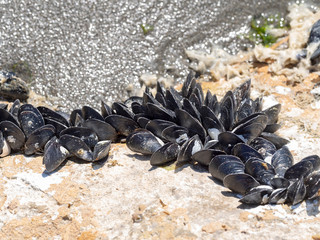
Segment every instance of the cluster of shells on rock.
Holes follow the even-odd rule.
[[[19,100],[15,100],[10,108],[5,104],[0,105],[0,156],[4,157],[13,152],[22,152],[26,155],[43,154],[43,163],[48,172],[55,171],[67,158],[76,157],[89,162],[106,160],[112,143],[117,142],[125,137],[127,147],[134,152],[150,156],[151,166],[161,166],[170,164],[175,161],[180,164],[193,163],[201,164],[208,169],[212,177],[234,192],[242,194],[241,203],[258,205],[263,204],[278,204],[283,203],[296,204],[306,199],[312,199],[320,195],[320,158],[316,155],[308,156],[294,164],[293,157],[286,145],[289,141],[274,133],[281,127],[277,122],[281,106],[277,104],[262,111],[262,97],[252,100],[250,96],[251,80],[247,81],[232,91],[228,91],[220,101],[209,90],[204,94],[196,73],[191,71],[179,92],[173,88],[166,89],[158,82],[155,96],[147,87],[142,97],[133,96],[122,102],[114,102],[111,107],[102,101],[101,113],[87,106],[74,110],[70,114],[54,111],[46,107],[35,107],[30,104],[21,104]],[[319,23],[315,23],[315,30],[309,42],[320,41]]]

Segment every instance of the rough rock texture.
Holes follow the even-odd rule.
[[[0,159],[0,239],[207,239],[319,239],[320,231],[319,198],[293,206],[283,205],[270,205],[255,207],[249,207],[238,203],[239,195],[232,193],[211,177],[207,170],[198,165],[185,165],[179,168],[171,166],[163,168],[152,168],[148,157],[133,153],[123,144],[113,144],[107,162],[94,164],[70,160],[55,172],[49,175],[44,170],[41,156],[28,157],[18,154]],[[320,81],[317,75],[311,74],[305,81],[294,86],[288,86],[285,77],[271,77],[266,66],[260,66],[252,69],[254,74],[252,94],[257,96],[261,94],[265,95],[265,106],[278,102],[283,103],[279,122],[283,125],[278,134],[291,140],[289,147],[297,161],[306,156],[313,154],[320,154],[319,132],[320,128],[319,111],[316,107],[317,103],[310,93],[315,83]],[[221,95],[239,84],[236,79],[232,81],[209,82],[203,83],[204,89],[210,89]]]

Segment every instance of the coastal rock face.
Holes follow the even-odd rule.
[[[123,144],[112,144],[107,162],[87,163],[69,160],[56,171],[50,174],[46,173],[42,164],[42,156],[27,157],[20,154],[13,155],[0,159],[0,239],[177,239],[319,239],[320,230],[319,198],[293,206],[283,205],[268,205],[256,207],[251,207],[238,203],[239,196],[231,192],[220,183],[212,178],[206,169],[198,165],[187,164],[179,168],[171,166],[163,168],[152,167],[149,162],[150,158],[132,152]],[[320,78],[313,73],[302,83],[290,86],[284,77],[271,78],[267,65],[253,68],[255,74],[252,80],[252,94],[263,95],[265,107],[279,101],[282,105],[279,121],[283,127],[277,133],[291,141],[288,146],[297,161],[311,154],[320,154],[319,132],[320,128],[318,101],[309,93]],[[203,83],[204,89],[209,89],[221,96],[228,90],[238,85],[237,78],[230,81],[224,81]]]

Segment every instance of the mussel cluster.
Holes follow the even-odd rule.
[[[43,163],[48,172],[55,171],[67,158],[74,157],[90,162],[107,159],[111,144],[125,138],[128,148],[135,152],[145,155],[151,155],[150,162],[152,166],[168,165],[175,161],[180,164],[189,163],[201,164],[208,169],[214,179],[222,182],[228,188],[243,195],[241,202],[246,204],[287,203],[293,204],[319,196],[320,188],[320,158],[314,154],[293,165],[293,157],[286,145],[288,141],[274,133],[281,127],[277,122],[281,106],[278,104],[262,111],[262,97],[252,100],[250,96],[251,80],[247,81],[233,91],[228,91],[220,101],[209,91],[204,95],[201,85],[197,81],[198,75],[191,71],[179,92],[173,88],[166,89],[158,82],[155,96],[147,87],[142,97],[132,96],[122,103],[114,102],[111,107],[102,102],[101,113],[87,106],[74,110],[69,114],[58,112],[42,106],[36,108],[30,104],[21,104],[19,100],[14,101],[10,108],[5,104],[0,105],[0,156],[4,157],[13,152],[22,152],[26,155],[43,154]]]
[[[154,97],[147,87],[142,98],[135,97],[126,101],[121,110],[128,119],[134,119],[140,127],[130,134],[126,140],[127,147],[135,152],[147,155],[151,155],[150,162],[152,166],[166,165],[175,161],[179,164],[190,163],[196,163],[207,167],[213,178],[222,182],[224,186],[235,192],[244,195],[239,202],[256,205],[269,203],[274,204],[286,203],[296,204],[306,199],[311,199],[319,196],[320,188],[320,158],[316,155],[309,156],[293,165],[293,158],[287,146],[288,141],[274,133],[281,127],[277,122],[281,106],[278,104],[262,111],[262,98],[250,99],[250,92],[251,80],[247,81],[233,91],[228,91],[220,101],[209,91],[204,95],[201,85],[196,81],[197,77],[194,73],[190,73],[179,92],[172,88],[165,90],[158,82],[156,95]],[[131,106],[126,106],[129,102]]]

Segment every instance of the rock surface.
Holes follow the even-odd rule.
[[[198,165],[185,165],[179,168],[172,167],[156,168],[151,167],[148,157],[133,153],[123,144],[113,144],[107,162],[91,164],[70,160],[52,174],[45,173],[41,156],[28,157],[18,154],[0,159],[0,239],[208,239],[319,239],[320,229],[319,198],[293,206],[283,205],[268,205],[256,207],[249,207],[238,203],[239,195],[232,193],[219,182],[212,179],[207,170]],[[253,69],[252,95],[265,95],[265,106],[280,102],[282,106],[279,122],[283,125],[278,134],[291,140],[288,146],[294,155],[295,161],[312,154],[320,154],[319,130],[320,130],[319,110],[315,99],[310,93],[314,85],[320,81],[319,75],[311,74],[303,83],[299,83],[294,86],[288,85],[285,77],[272,77],[268,72],[268,66],[262,65]],[[203,83],[204,89],[209,89],[221,96],[228,90],[238,85],[237,78],[230,81],[208,82]]]

